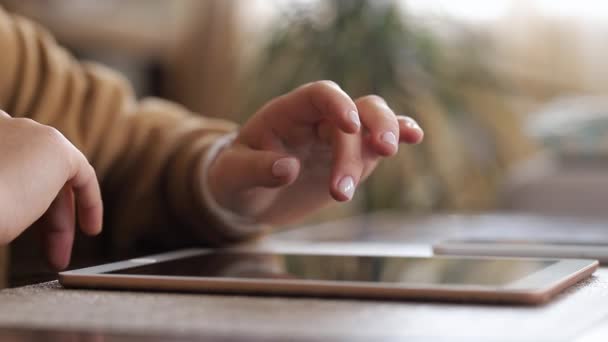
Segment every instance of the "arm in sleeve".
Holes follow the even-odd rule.
[[[105,211],[104,219],[113,247],[118,250],[130,248],[138,240],[159,240],[169,246],[185,241],[192,244],[219,245],[248,239],[259,235],[266,227],[244,230],[228,223],[209,206],[205,194],[202,174],[206,152],[217,139],[236,130],[236,125],[225,121],[196,116],[179,106],[159,99],[136,100],[128,83],[118,74],[100,65],[80,63],[56,43],[52,36],[35,24],[23,18],[9,14],[0,9],[0,99],[0,107],[15,117],[26,117],[58,129],[85,154],[96,170],[103,192]]]

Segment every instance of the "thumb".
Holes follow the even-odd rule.
[[[300,171],[300,163],[297,158],[281,153],[270,151],[256,150],[243,146],[238,146],[224,150],[219,154],[209,170],[209,185],[214,196],[217,200],[221,202],[223,197],[231,197],[231,195],[257,187],[272,188],[276,188],[288,185],[294,182],[298,176]]]

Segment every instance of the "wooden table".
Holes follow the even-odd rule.
[[[536,307],[419,302],[214,295],[105,291],[65,290],[55,282],[0,291],[0,326],[26,329],[5,331],[9,339],[0,334],[1,341],[24,341],[36,334],[47,334],[49,329],[73,331],[82,341],[139,341],[155,335],[155,340],[167,340],[169,335],[183,341],[206,340],[239,341],[263,340],[366,341],[420,340],[461,341],[605,341],[608,334],[608,268],[600,268],[594,276],[568,290],[547,305]],[[430,255],[430,243],[447,238],[462,237],[509,237],[534,236],[555,239],[573,237],[608,240],[608,227],[601,222],[591,223],[575,220],[508,215],[404,217],[399,215],[380,214],[372,216],[308,227],[274,235],[259,245],[261,249],[324,250],[339,250],[408,255]],[[100,339],[98,333],[106,333],[105,339]]]

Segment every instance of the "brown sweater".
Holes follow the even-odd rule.
[[[95,260],[99,255],[120,257],[147,251],[138,247],[147,246],[150,251],[192,244],[218,245],[249,238],[246,234],[225,224],[208,209],[201,192],[202,187],[201,166],[206,150],[218,137],[236,129],[235,125],[225,121],[195,116],[180,106],[158,99],[147,99],[137,103],[129,84],[120,75],[100,65],[78,62],[65,50],[59,46],[48,32],[26,19],[0,10],[0,107],[14,117],[28,117],[40,123],[56,127],[85,154],[96,170],[102,189],[105,209],[104,232],[101,237],[76,242],[76,256],[82,254],[89,260]],[[13,268],[10,273],[16,274],[31,265],[30,259],[38,259],[37,246],[30,245],[33,233],[29,232],[15,242],[11,250]]]

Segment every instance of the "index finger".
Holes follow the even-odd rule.
[[[328,120],[335,124],[339,129],[346,133],[357,133],[361,125],[356,104],[337,84],[331,81],[319,81],[304,85],[287,94],[280,97],[273,101],[264,109],[268,115],[272,116],[271,122],[276,120],[281,121],[287,119],[297,123],[310,125],[318,123],[323,120]]]
[[[102,228],[103,212],[103,207],[100,188],[97,179],[96,174],[94,170],[82,153],[76,150],[76,160],[74,164],[73,174],[70,183],[74,192],[77,209],[79,225],[82,231],[89,235],[95,235],[101,232]]]

